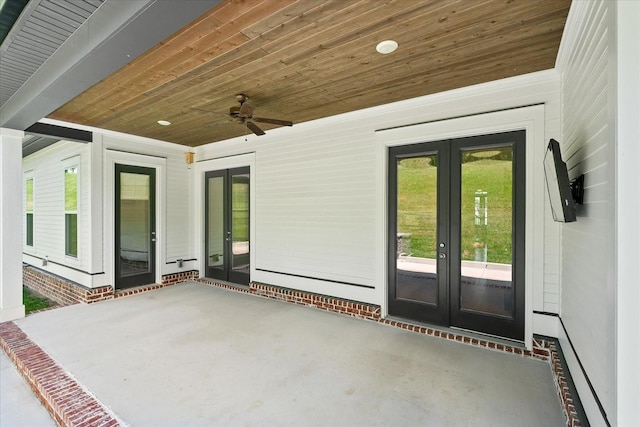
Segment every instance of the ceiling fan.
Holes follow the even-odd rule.
[[[249,98],[246,94],[237,94],[236,99],[240,105],[231,107],[229,113],[229,115],[235,122],[243,124],[255,134],[259,136],[266,134],[256,123],[266,123],[284,126],[291,126],[294,124],[290,121],[260,117],[254,117],[253,115],[255,108],[254,106],[247,102]]]

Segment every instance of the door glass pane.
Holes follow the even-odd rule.
[[[437,262],[437,165],[438,159],[437,154],[397,159],[397,187],[396,270],[396,298],[418,301],[427,303],[436,304],[438,299]]]
[[[513,196],[513,147],[500,147],[461,151],[461,224],[460,305],[461,309],[508,317],[512,317],[514,300],[512,276]]]
[[[208,179],[208,225],[207,248],[207,266],[224,269],[224,245],[225,241],[224,222],[224,179],[221,175],[220,177],[213,177]]]
[[[124,277],[149,272],[150,268],[151,231],[150,226],[150,179],[148,175],[120,172],[120,276]]]
[[[232,269],[238,271],[249,273],[249,174],[239,174],[231,176],[232,189],[231,199],[232,231]]]

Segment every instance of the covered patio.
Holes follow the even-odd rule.
[[[152,291],[89,305],[79,304],[39,313],[3,325],[0,337],[4,348],[20,330],[58,365],[63,373],[72,380],[100,406],[100,413],[122,425],[142,426],[213,425],[369,425],[566,425],[548,362],[536,358],[472,346],[375,322],[276,301],[201,283],[189,282]],[[79,405],[70,412],[76,414],[76,423],[90,420]],[[22,345],[14,338],[14,349]],[[60,373],[54,381],[65,381]]]

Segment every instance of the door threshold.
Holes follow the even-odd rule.
[[[478,341],[484,341],[507,347],[522,349],[523,351],[527,350],[524,342],[512,339],[455,327],[449,327],[422,322],[395,316],[388,316],[383,320],[400,322],[430,329],[439,333],[437,334],[430,334],[428,335],[442,336],[451,335],[465,337],[469,339],[474,339]],[[457,341],[467,342],[464,339],[462,340],[454,340]]]

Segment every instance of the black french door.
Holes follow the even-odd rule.
[[[248,285],[250,280],[250,171],[249,167],[206,172],[205,178],[205,241],[206,277],[234,283]]]
[[[155,219],[155,169],[127,165],[115,164],[115,288],[119,289],[142,285],[155,283],[155,258],[156,242]]]
[[[461,328],[518,340],[524,339],[525,131],[508,132],[395,147],[389,149],[389,181],[388,292],[389,314],[419,321]]]

